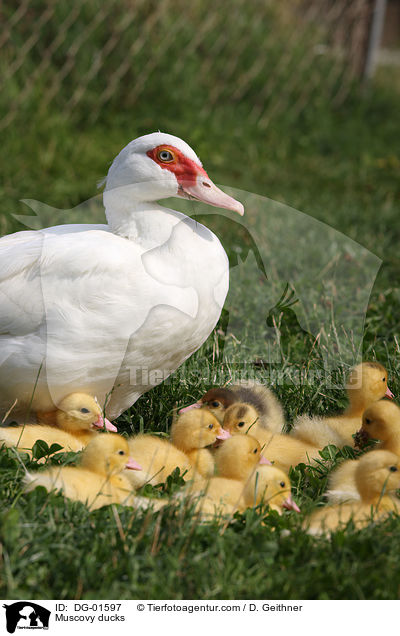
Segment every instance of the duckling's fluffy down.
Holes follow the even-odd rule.
[[[9,447],[16,447],[20,451],[26,452],[30,455],[33,454],[31,450],[36,441],[41,440],[45,441],[49,447],[53,444],[58,444],[63,447],[66,451],[72,451],[76,452],[82,450],[84,443],[72,435],[66,432],[50,426],[32,424],[24,427],[20,426],[16,427],[0,427],[0,447],[3,443]]]
[[[248,403],[254,407],[258,413],[259,417],[259,426],[274,433],[281,433],[285,427],[285,418],[283,409],[278,399],[275,395],[272,390],[254,381],[243,381],[238,384],[227,387],[234,392],[238,402]]]
[[[335,469],[329,476],[328,487],[326,494],[330,503],[342,503],[350,501],[360,501],[361,499],[356,484],[355,475],[358,464],[358,460],[347,460]]]
[[[178,467],[184,479],[188,479],[192,468],[189,459],[186,454],[181,451],[168,441],[155,436],[142,434],[135,437],[128,439],[129,452],[142,467],[142,471],[135,471],[125,470],[124,474],[136,489],[148,483],[152,485],[156,485],[166,481],[167,477]]]
[[[39,486],[45,487],[47,491],[61,490],[67,498],[85,503],[92,510],[114,503],[134,505],[134,499],[129,481],[120,475],[106,476],[100,477],[89,470],[79,467],[67,467],[61,469],[53,467],[46,471],[33,474],[27,473],[25,477],[25,491],[29,491]]]
[[[128,456],[128,445],[125,439],[118,435],[111,433],[96,435],[84,450],[81,457],[79,466],[53,466],[46,470],[34,474],[26,473],[24,481],[26,491],[32,490],[37,486],[44,486],[48,491],[55,490],[61,490],[66,497],[84,503],[92,510],[108,504],[116,503],[132,505],[134,501],[133,491],[129,481],[122,474],[123,468],[128,467],[140,471],[140,467]]]
[[[312,417],[308,415],[302,415],[295,420],[294,427],[291,432],[291,436],[295,438],[322,449],[326,446],[332,444],[338,447],[343,446],[343,437],[321,417]]]
[[[357,528],[362,528],[372,521],[380,521],[392,512],[399,512],[399,502],[394,493],[400,486],[400,470],[399,457],[391,452],[382,450],[375,450],[367,453],[351,465],[356,467],[354,472],[356,487],[360,497],[360,501],[352,501],[322,507],[305,520],[303,528],[309,533],[317,535],[334,531],[345,525],[351,520]]]
[[[322,418],[312,418],[308,416],[303,416],[294,422],[292,432],[293,436],[321,447],[331,444],[341,447],[347,445],[353,446],[353,436],[360,428],[363,412],[372,404],[387,396],[394,397],[387,386],[387,370],[377,362],[363,362],[352,369],[348,378],[346,389],[349,404],[345,411],[336,415]]]

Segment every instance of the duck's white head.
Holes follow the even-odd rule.
[[[109,170],[106,181],[105,197],[110,190],[128,188],[129,196],[139,201],[150,202],[174,196],[198,200],[214,206],[232,210],[243,216],[244,210],[242,204],[220,190],[211,180],[203,168],[200,160],[190,146],[180,138],[164,133],[158,132],[142,136],[130,142],[115,158]]]

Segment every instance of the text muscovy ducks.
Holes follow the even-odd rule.
[[[77,224],[57,226],[38,231],[23,231],[0,238],[0,409],[4,414],[17,399],[12,415],[23,416],[29,406],[35,411],[50,411],[65,395],[77,391],[95,395],[102,405],[108,395],[107,411],[108,417],[115,417],[132,405],[139,396],[164,379],[202,345],[217,322],[228,290],[228,258],[217,237],[204,226],[181,213],[157,204],[158,200],[174,196],[193,199],[243,214],[243,205],[221,191],[209,178],[195,152],[181,139],[165,133],[152,133],[133,140],[115,158],[108,173],[103,198],[108,225]]]

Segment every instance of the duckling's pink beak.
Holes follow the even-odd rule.
[[[178,411],[178,414],[182,414],[190,410],[200,408],[204,405],[203,404],[201,401],[199,401],[195,403],[183,408]]]
[[[193,198],[213,206],[228,209],[236,212],[243,217],[244,212],[244,208],[242,204],[221,190],[213,183],[204,170],[202,170],[200,174],[197,176],[194,184],[190,182],[185,183],[184,178],[179,181],[178,195],[189,198]]]
[[[260,455],[260,457],[259,464],[266,465],[272,465],[271,461],[270,461],[262,455]]]
[[[385,394],[385,396],[391,399],[394,399],[395,396],[394,395],[389,388],[388,386]]]
[[[110,432],[117,432],[117,427],[110,422],[107,418],[102,418],[104,417],[100,414],[98,418],[92,425],[96,428],[103,428],[105,427]]]
[[[216,439],[221,440],[225,440],[231,437],[231,436],[230,432],[225,429],[221,427],[221,433],[218,435],[217,435]]]
[[[282,505],[285,509],[292,510],[299,513],[301,512],[300,509],[296,503],[292,498],[291,495],[289,495]]]
[[[142,468],[131,456],[130,458],[129,456],[128,461],[125,466],[125,468],[134,470],[138,470],[138,471],[142,470]]]

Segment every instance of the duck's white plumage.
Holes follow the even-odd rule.
[[[36,231],[19,232],[0,239],[0,408],[4,413],[18,399],[13,415],[24,412],[32,399],[32,410],[49,410],[67,394],[78,390],[96,395],[102,403],[111,391],[106,414],[114,418],[133,403],[141,394],[163,380],[203,343],[217,322],[228,290],[228,260],[218,238],[205,227],[180,213],[156,204],[156,200],[172,196],[192,196],[212,204],[242,212],[241,205],[217,189],[208,178],[193,150],[183,140],[161,133],[153,133],[129,143],[115,159],[108,174],[104,199],[108,225],[63,225]],[[147,154],[160,145],[176,149],[189,160],[182,175],[162,166]]]

